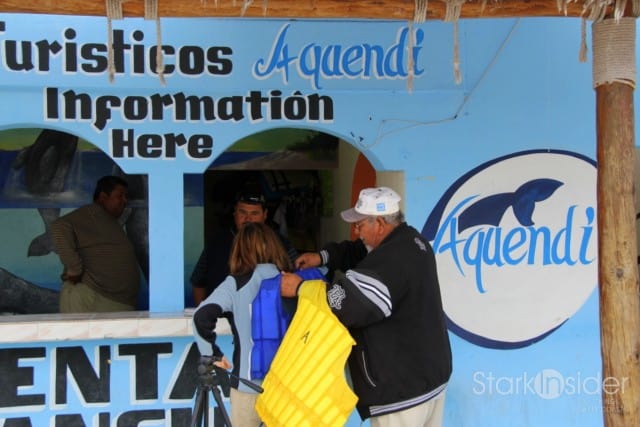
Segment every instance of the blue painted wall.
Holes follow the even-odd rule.
[[[166,73],[166,86],[147,66],[137,72],[131,50],[123,55],[124,70],[110,83],[105,68],[106,19],[99,18],[0,15],[0,45],[0,129],[48,127],[73,133],[95,144],[127,172],[149,175],[150,311],[182,311],[186,276],[196,257],[199,238],[190,225],[202,222],[200,209],[184,209],[183,173],[202,173],[210,163],[236,141],[248,135],[276,127],[314,128],[335,135],[361,150],[377,169],[404,171],[407,222],[422,228],[435,208],[460,179],[483,165],[528,151],[560,151],[592,161],[595,157],[595,112],[590,63],[579,63],[580,21],[575,19],[512,19],[461,21],[460,30],[461,85],[453,80],[453,26],[434,21],[412,26],[416,39],[409,43],[407,22],[162,19],[162,43],[168,47],[164,64],[182,63],[183,72]],[[560,326],[540,339],[507,349],[480,345],[453,333],[454,372],[447,395],[446,426],[574,425],[602,426],[602,411],[611,409],[600,394],[601,384],[596,274],[579,283],[581,290],[594,289],[571,310],[559,311]],[[50,271],[59,271],[53,255],[35,261],[22,256],[26,237],[42,222],[33,210],[1,210],[3,245],[0,249],[0,265],[34,282],[53,282]],[[176,99],[180,95],[219,98],[239,96],[220,108],[229,108],[233,101],[241,105],[242,116],[182,119],[171,107],[157,109],[155,117],[146,109],[155,95]],[[142,46],[148,60],[155,45],[155,24],[138,18],[113,22],[128,44]],[[6,60],[14,41],[30,43],[36,69],[15,71]],[[92,99],[91,113],[84,119],[78,110],[64,120],[63,94],[69,90]],[[531,314],[531,324],[549,315],[544,294],[528,290],[526,294],[504,294],[505,307],[515,298],[525,298],[541,315]],[[274,104],[247,111],[244,100],[253,90],[271,101],[282,98],[289,119],[280,117]],[[572,187],[581,194],[580,208],[595,206],[594,168],[584,172],[584,184]],[[492,174],[483,196],[494,195],[520,171],[507,168]],[[548,270],[558,289],[573,276],[571,269],[536,264],[529,271]],[[63,51],[46,60],[36,54],[35,41],[58,41]],[[535,212],[564,218],[568,205],[560,205],[557,194],[549,205],[537,204]],[[386,60],[381,67],[370,66],[358,55],[373,45]],[[531,177],[552,178],[556,172],[543,162],[531,163]],[[453,289],[460,278],[443,266],[441,273],[442,287]],[[167,134],[186,137],[187,145],[166,148]],[[99,111],[105,100],[126,105],[126,116],[121,108]],[[312,106],[318,96],[324,102],[318,116],[302,108]],[[128,384],[128,376],[114,370],[113,385]],[[491,266],[496,283],[514,278]],[[582,275],[597,262],[589,255],[589,261],[575,266]],[[10,418],[19,409],[0,408],[0,418]],[[85,72],[71,70],[73,57],[88,68]],[[487,332],[488,338],[510,326],[508,322]],[[407,54],[411,47],[414,57],[411,76]],[[277,67],[264,70],[275,52]],[[313,72],[318,64],[328,65],[323,74]],[[94,411],[78,403],[78,410],[88,415]],[[42,416],[48,420],[54,411],[44,407]],[[498,298],[490,307],[502,314]],[[36,377],[48,368],[38,363]],[[527,319],[517,318],[516,324],[528,325]],[[170,407],[169,403],[157,401],[155,406]],[[597,236],[588,241],[592,251]],[[448,304],[466,304],[454,298]],[[121,141],[133,134],[134,142]],[[340,59],[341,67],[329,68]],[[185,346],[183,339],[172,342]]]

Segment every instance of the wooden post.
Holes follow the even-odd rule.
[[[633,88],[634,74],[632,82],[615,81],[598,84],[596,80],[596,61],[607,61],[606,67],[613,62],[610,57],[598,57],[596,42],[597,32],[605,30],[601,25],[605,21],[593,25],[594,51],[594,80],[596,84],[596,106],[598,185],[599,281],[602,367],[602,398],[604,421],[606,427],[640,426],[640,303],[636,235],[634,173],[635,162]],[[630,50],[604,36],[605,42],[599,47],[623,58],[626,54],[635,63],[635,42]],[[633,41],[635,41],[635,21],[633,21]]]

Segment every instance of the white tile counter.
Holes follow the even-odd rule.
[[[86,340],[112,338],[134,338],[182,336],[193,336],[192,319],[193,309],[187,309],[183,312],[165,313],[152,313],[145,311],[85,314],[58,314],[22,315],[0,316],[0,343],[13,343],[43,341],[78,340]],[[232,333],[226,318],[218,321],[216,332],[221,335]]]

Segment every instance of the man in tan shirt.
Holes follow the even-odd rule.
[[[63,282],[60,294],[60,312],[65,313],[123,311],[135,310],[140,281],[140,272],[133,246],[118,219],[124,211],[127,201],[127,182],[117,176],[105,176],[98,180],[93,197],[93,203],[81,207],[61,217],[52,224],[51,233],[53,243],[64,267],[62,278]]]

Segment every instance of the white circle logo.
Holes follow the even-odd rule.
[[[563,393],[565,380],[562,374],[553,369],[544,369],[537,374],[534,379],[534,390],[542,399],[554,399],[559,397]]]
[[[519,348],[540,340],[560,326],[581,307],[597,285],[596,167],[593,161],[579,154],[562,151],[545,150],[517,153],[485,163],[464,175],[447,190],[425,223],[422,234],[432,244],[436,257],[443,302],[450,330],[473,343],[492,348]]]

